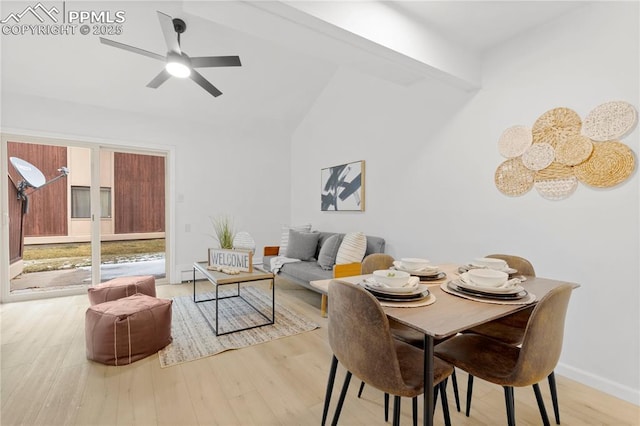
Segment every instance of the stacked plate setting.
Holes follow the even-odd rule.
[[[374,276],[365,280],[362,284],[367,290],[379,300],[388,301],[412,301],[421,300],[429,296],[429,292],[427,286],[419,283],[419,279],[401,271],[391,270],[374,271]]]
[[[419,277],[421,281],[430,281],[444,279],[447,275],[435,265],[431,265],[429,260],[417,258],[403,258],[399,261],[394,261],[393,266],[396,270],[406,272],[413,276]]]
[[[495,270],[505,272],[512,275],[518,272],[516,269],[510,267],[505,260],[494,258],[475,258],[470,264],[463,266],[459,267],[459,272],[465,272],[474,269],[482,268]]]
[[[449,282],[448,287],[452,290],[471,296],[498,299],[511,300],[525,298],[528,294],[523,287],[519,285],[520,280],[516,279],[509,280],[507,272],[498,271],[490,269],[473,269],[469,271],[461,274],[459,279]]]

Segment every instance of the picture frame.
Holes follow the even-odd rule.
[[[365,211],[365,161],[361,160],[321,169],[321,211]]]

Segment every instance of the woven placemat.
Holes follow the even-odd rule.
[[[547,111],[538,118],[534,124],[532,129],[533,139],[533,143],[547,143],[554,147],[559,142],[565,141],[572,136],[579,135],[582,123],[579,115],[574,111],[568,108],[561,107]]]
[[[534,179],[534,172],[524,166],[520,157],[507,160],[498,166],[494,178],[496,186],[500,192],[506,195],[513,196],[520,196],[527,192],[533,187]]]
[[[609,141],[607,142],[598,142],[593,144],[593,151],[588,160],[578,165],[573,167],[575,175],[581,182],[594,187],[605,188],[614,186],[626,180],[633,172],[635,168],[635,157],[631,149],[624,144],[617,141]]]
[[[501,155],[506,158],[514,158],[521,155],[531,146],[533,139],[531,128],[526,126],[518,125],[506,129],[502,134],[498,142],[498,150]]]
[[[555,150],[555,160],[560,163],[568,166],[572,166],[580,164],[588,159],[593,150],[593,142],[588,137],[580,135],[569,137],[566,141],[557,143]]]
[[[568,197],[575,191],[578,185],[578,181],[574,174],[573,168],[562,164],[558,162],[554,162],[548,167],[535,173],[534,182],[534,186],[537,191],[543,198],[551,200],[560,200]]]
[[[385,307],[408,308],[428,306],[436,302],[436,296],[430,293],[427,297],[416,301],[385,301],[379,300],[380,305]]]
[[[555,154],[553,146],[547,143],[533,143],[522,155],[522,164],[529,169],[535,171],[541,170],[549,166],[553,161],[555,157]]]
[[[534,181],[538,182],[548,180],[564,179],[567,178],[575,177],[575,175],[572,167],[564,165],[558,162],[554,162],[546,168],[535,172]]]
[[[529,304],[535,302],[537,297],[532,293],[528,293],[527,296],[521,299],[511,300],[485,298],[472,296],[465,293],[459,292],[452,289],[448,287],[447,283],[444,283],[439,286],[443,291],[449,294],[474,301],[492,304],[511,305],[520,305]]]
[[[637,113],[634,107],[629,103],[622,101],[611,101],[598,106],[588,113],[584,121],[584,125],[582,131],[584,135],[596,141],[606,141],[620,139],[633,129],[637,123]]]
[[[567,198],[574,193],[578,185],[578,181],[575,176],[571,178],[552,180],[547,181],[535,182],[534,186],[536,190],[543,198],[555,201]]]

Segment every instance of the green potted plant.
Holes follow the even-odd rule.
[[[215,235],[212,236],[219,242],[220,248],[225,249],[233,249],[233,242],[235,235],[235,231],[233,228],[233,222],[231,218],[225,215],[210,218],[211,220]]]

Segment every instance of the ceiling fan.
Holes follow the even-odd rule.
[[[166,56],[158,54],[111,40],[100,37],[101,43],[166,62],[165,68],[152,80],[146,86],[152,88],[157,88],[171,76],[182,78],[189,77],[216,98],[223,93],[214,86],[194,69],[204,67],[216,67],[241,66],[240,57],[233,56],[190,57],[180,49],[180,35],[186,31],[186,23],[182,20],[157,11],[160,24],[168,49]]]

